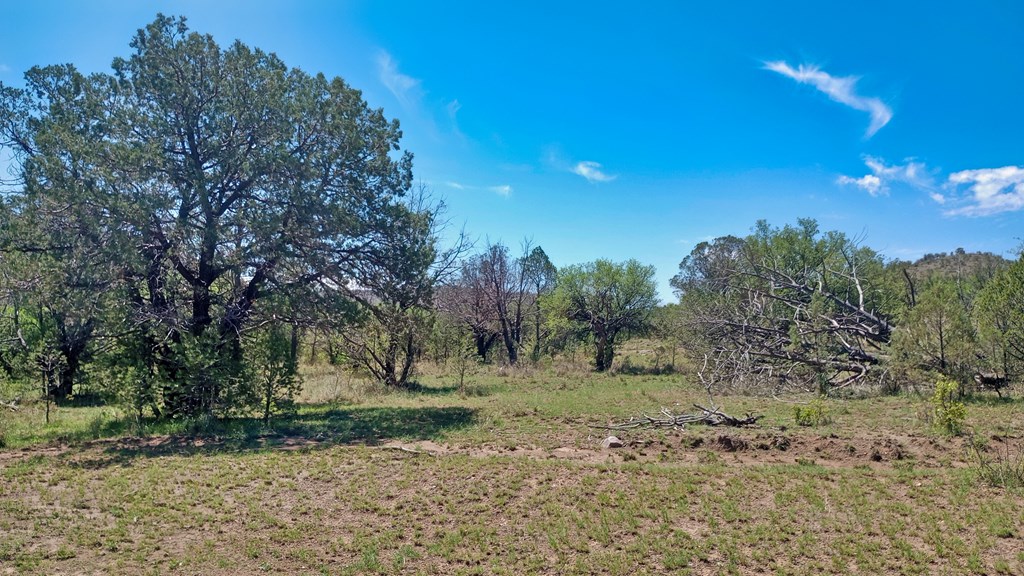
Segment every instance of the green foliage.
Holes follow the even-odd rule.
[[[827,406],[822,398],[818,398],[805,405],[798,405],[794,406],[794,420],[797,425],[811,427],[830,424],[832,420]]]
[[[544,325],[541,298],[552,291],[556,286],[558,271],[540,246],[535,246],[523,259],[523,267],[524,275],[532,290],[534,335],[532,358],[534,362],[538,361],[542,353],[547,347],[546,339],[550,336]]]
[[[928,282],[916,298],[916,305],[909,309],[893,339],[893,349],[898,360],[912,369],[927,372],[935,372],[963,383],[968,381],[973,370],[975,343],[975,332],[970,319],[970,310],[962,298],[956,280],[937,277]]]
[[[431,332],[433,317],[428,308],[439,278],[447,275],[463,249],[461,241],[443,252],[438,246],[439,224],[438,217],[443,210],[443,205],[428,207],[426,194],[421,188],[409,197],[406,204],[392,207],[389,216],[391,222],[385,230],[381,230],[376,242],[367,249],[367,257],[352,265],[343,290],[356,305],[355,314],[350,317],[348,326],[341,327],[341,336],[348,357],[385,386],[397,389],[408,386],[424,342]]]
[[[979,339],[985,354],[985,368],[992,373],[999,374],[1008,379],[1019,379],[1024,372],[1024,255],[1018,260],[998,273],[979,293],[974,311],[974,317],[978,327]]]
[[[401,317],[411,308],[429,302],[435,258],[434,210],[412,196],[412,155],[399,149],[401,130],[342,80],[289,68],[276,56],[237,42],[223,49],[209,36],[189,31],[184,19],[160,15],[133,38],[131,55],[114,60],[112,73],[84,75],[72,65],[37,67],[26,73],[25,89],[0,86],[0,155],[11,158],[25,185],[6,194],[0,208],[3,277],[0,281],[0,342],[29,323],[23,310],[31,310],[52,379],[48,392],[59,397],[70,395],[81,365],[89,363],[101,336],[106,348],[134,354],[136,361],[117,361],[129,369],[110,381],[126,387],[115,394],[138,415],[148,405],[155,414],[181,416],[249,409],[260,393],[248,378],[262,368],[244,353],[244,334],[272,318],[275,298],[286,295],[294,305],[289,312],[306,322],[338,326],[350,317],[354,291],[363,290],[365,307],[381,301],[399,308]],[[24,338],[17,349],[0,349],[0,369],[20,377],[33,362],[34,339]],[[378,324],[392,331],[391,317],[377,314]],[[291,388],[274,375],[274,388]],[[25,302],[11,296],[26,293]]]
[[[656,286],[654,279],[655,270],[653,266],[646,266],[633,259],[619,264],[604,259],[582,265],[570,266],[559,272],[556,289],[541,304],[548,306],[549,316],[555,319],[555,330],[585,330],[593,340],[595,347],[595,364],[597,371],[604,371],[612,367],[616,338],[621,335],[642,334],[650,328],[650,318],[657,304]]]
[[[300,392],[302,383],[297,368],[297,335],[294,326],[290,335],[281,323],[274,323],[259,332],[256,337],[247,342],[248,363],[251,367],[253,383],[261,397],[263,422],[269,422],[272,415],[282,413],[292,413],[295,409],[295,400]]]
[[[891,321],[898,298],[881,255],[838,232],[822,232],[813,219],[799,219],[797,224],[776,228],[760,220],[749,237],[741,239],[729,236],[698,245],[680,264],[680,273],[671,280],[679,295],[685,346],[705,381],[763,390],[798,384],[804,389],[816,384],[819,389],[843,387],[885,373],[877,369],[893,328]]]
[[[947,379],[939,379],[936,384],[935,389],[930,401],[932,408],[933,424],[942,433],[950,435],[959,435],[963,433],[967,414],[966,406],[959,399],[961,395],[960,385],[955,381]]]

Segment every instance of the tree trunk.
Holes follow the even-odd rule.
[[[602,372],[611,368],[614,357],[614,344],[615,334],[610,334],[603,332],[595,334],[595,367],[598,372]]]
[[[477,354],[480,358],[482,362],[487,363],[487,355],[497,338],[497,334],[493,333],[477,332],[474,335],[474,343],[477,350]]]
[[[604,372],[611,366],[606,363],[607,358],[607,354],[606,350],[608,345],[607,338],[603,333],[595,336],[595,367],[597,372]]]
[[[510,365],[516,365],[518,358],[518,345],[512,332],[509,324],[504,319],[501,323],[502,329],[502,338],[507,351],[508,359]]]

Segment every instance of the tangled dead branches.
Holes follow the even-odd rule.
[[[658,418],[645,414],[640,417],[634,417],[625,422],[609,425],[591,425],[592,428],[612,430],[626,430],[642,428],[671,428],[682,427],[688,424],[702,424],[710,426],[728,426],[739,427],[755,425],[764,416],[747,413],[743,418],[737,418],[726,414],[712,404],[710,408],[695,404],[694,405],[700,412],[691,413],[675,414],[663,407]]]

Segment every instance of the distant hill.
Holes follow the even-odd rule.
[[[909,265],[907,271],[915,280],[924,281],[936,276],[951,278],[975,279],[983,283],[989,279],[999,270],[1009,265],[1011,261],[1001,256],[986,252],[978,252],[968,253],[959,247],[955,252],[947,253],[927,254]]]

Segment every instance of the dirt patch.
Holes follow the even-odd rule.
[[[715,439],[713,445],[719,449],[728,452],[744,451],[749,449],[750,444],[745,438],[724,434],[720,434]]]
[[[539,460],[557,459],[584,463],[647,462],[690,464],[704,462],[708,451],[726,456],[729,465],[748,465],[813,462],[828,467],[887,467],[906,464],[925,467],[968,466],[966,440],[925,435],[902,435],[888,434],[839,436],[835,434],[820,435],[811,430],[750,428],[730,429],[693,427],[686,430],[653,431],[641,430],[622,433],[623,448],[602,448],[599,437],[574,435],[571,428],[545,440],[546,446],[507,444],[503,445],[446,443],[432,440],[367,442],[361,445],[400,454],[434,456],[457,455],[482,458],[501,456]],[[0,452],[0,463],[7,464],[34,457],[61,456],[84,466],[109,464],[134,458],[245,450],[297,451],[323,448],[334,444],[329,436],[275,436],[248,438],[241,444],[237,441],[215,437],[162,436],[97,440],[80,444],[39,446]]]

